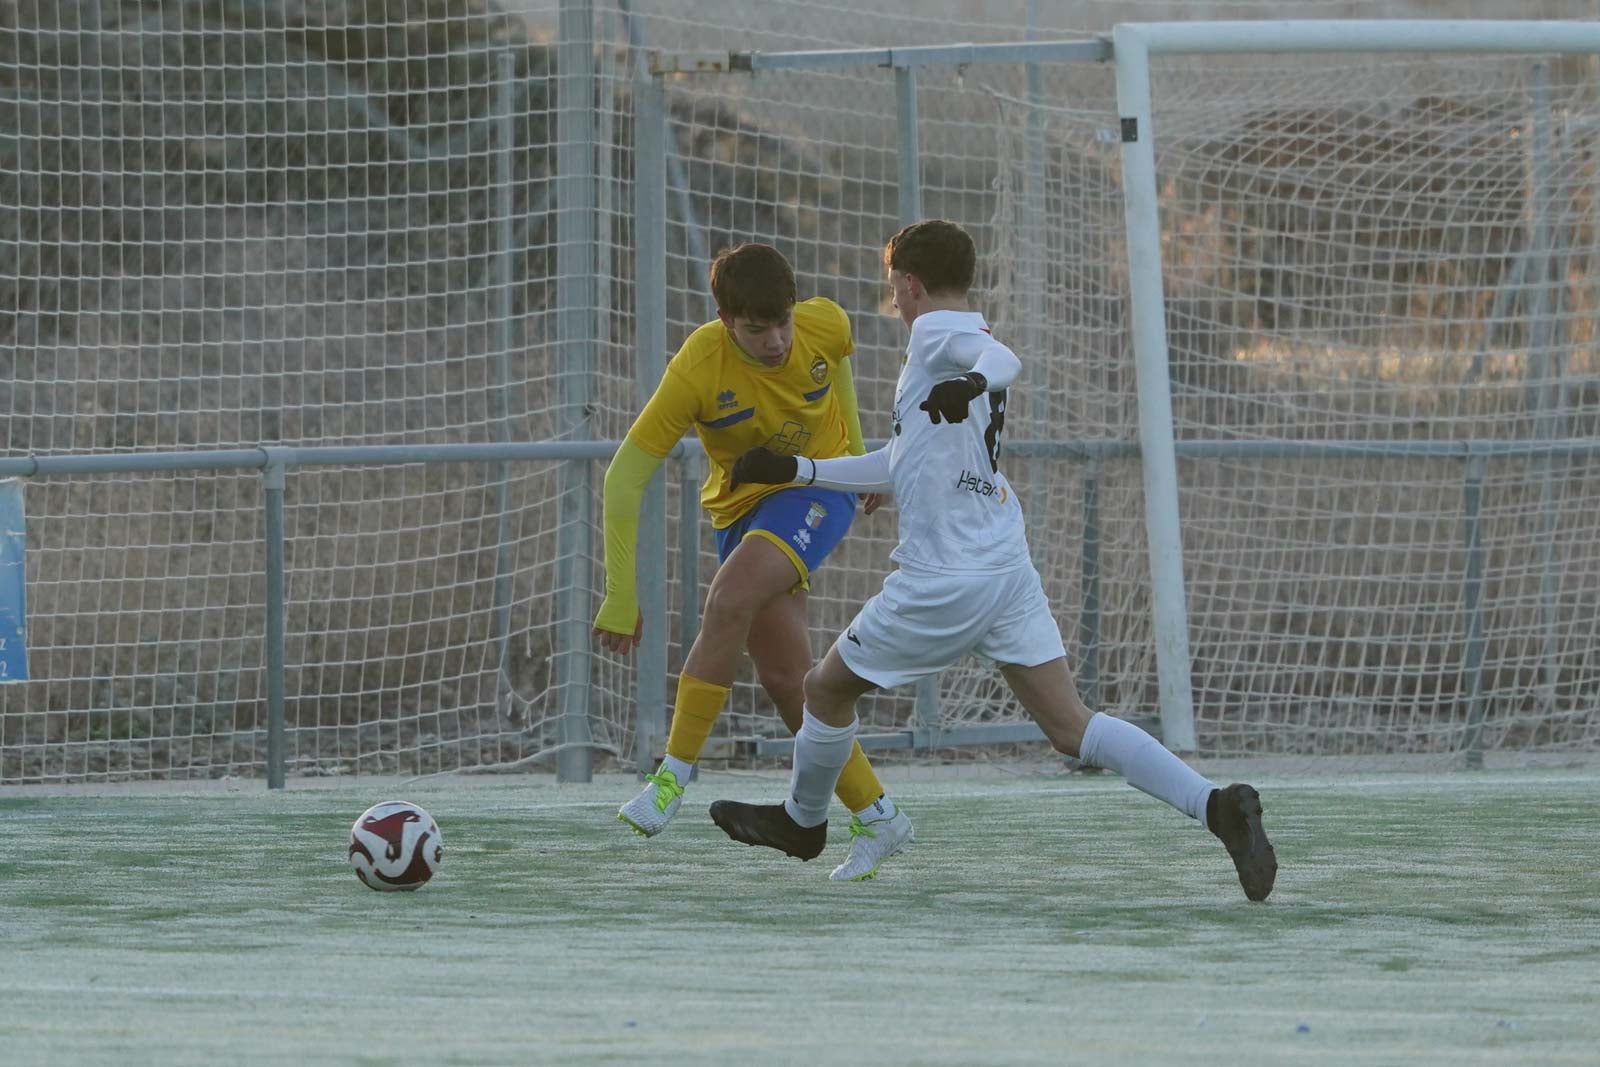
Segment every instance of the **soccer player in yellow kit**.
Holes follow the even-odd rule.
[[[811,665],[806,607],[810,576],[849,530],[857,503],[854,494],[811,486],[730,485],[729,468],[745,450],[759,446],[787,455],[822,459],[864,453],[850,364],[853,343],[846,313],[823,297],[797,303],[793,269],[776,249],[752,242],[724,251],[713,262],[710,278],[719,318],[697,329],[668,364],[663,380],[628,432],[606,473],[604,489],[606,595],[593,626],[603,648],[625,654],[637,644],[644,624],[637,604],[635,562],[639,512],[644,489],[666,455],[692,426],[711,460],[700,500],[712,518],[721,563],[708,592],[701,627],[680,674],[665,757],[642,792],[621,808],[618,818],[644,837],[659,834],[678,811],[686,783],[735,680],[740,652],[747,649],[763,686],[792,732],[801,728],[804,700],[801,682]],[[851,852],[831,876],[839,881],[874,877],[882,861],[913,839],[911,821],[888,797],[858,743],[854,745],[834,792],[851,812]],[[865,510],[876,508],[877,497],[868,495]]]

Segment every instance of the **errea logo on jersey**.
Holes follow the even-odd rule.
[[[737,400],[735,391],[731,390],[723,390],[717,396],[718,410],[726,410],[737,406]]]
[[[1000,503],[1005,504],[1008,499],[1008,493],[1006,489],[983,477],[964,468],[955,486],[958,491],[969,491],[983,497],[993,497],[998,496]]]

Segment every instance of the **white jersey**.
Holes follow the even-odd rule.
[[[965,422],[935,424],[920,407],[935,384],[969,373],[983,349],[995,344],[981,313],[933,310],[915,318],[904,364],[897,383],[893,413],[893,435],[888,446],[889,471],[899,515],[899,542],[890,557],[903,567],[946,574],[996,573],[1029,561],[1022,508],[998,464],[1006,400],[1004,389],[975,399]]]

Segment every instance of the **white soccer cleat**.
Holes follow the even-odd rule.
[[[851,845],[846,860],[831,873],[830,878],[837,881],[862,881],[874,878],[883,861],[898,852],[906,845],[914,841],[914,830],[911,821],[902,810],[897,807],[893,816],[864,822],[853,814],[848,828],[851,839]]]
[[[683,789],[672,771],[663,766],[656,773],[646,776],[647,785],[637,796],[621,807],[617,818],[628,825],[639,835],[652,837],[663,831],[681,806]]]

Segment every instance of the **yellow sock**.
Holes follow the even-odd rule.
[[[885,793],[881,783],[858,741],[836,784],[835,794],[850,812],[856,813],[869,806]]]
[[[666,750],[667,754],[687,763],[693,763],[697,761],[730,692],[729,688],[708,683],[682,673],[679,680]]]

